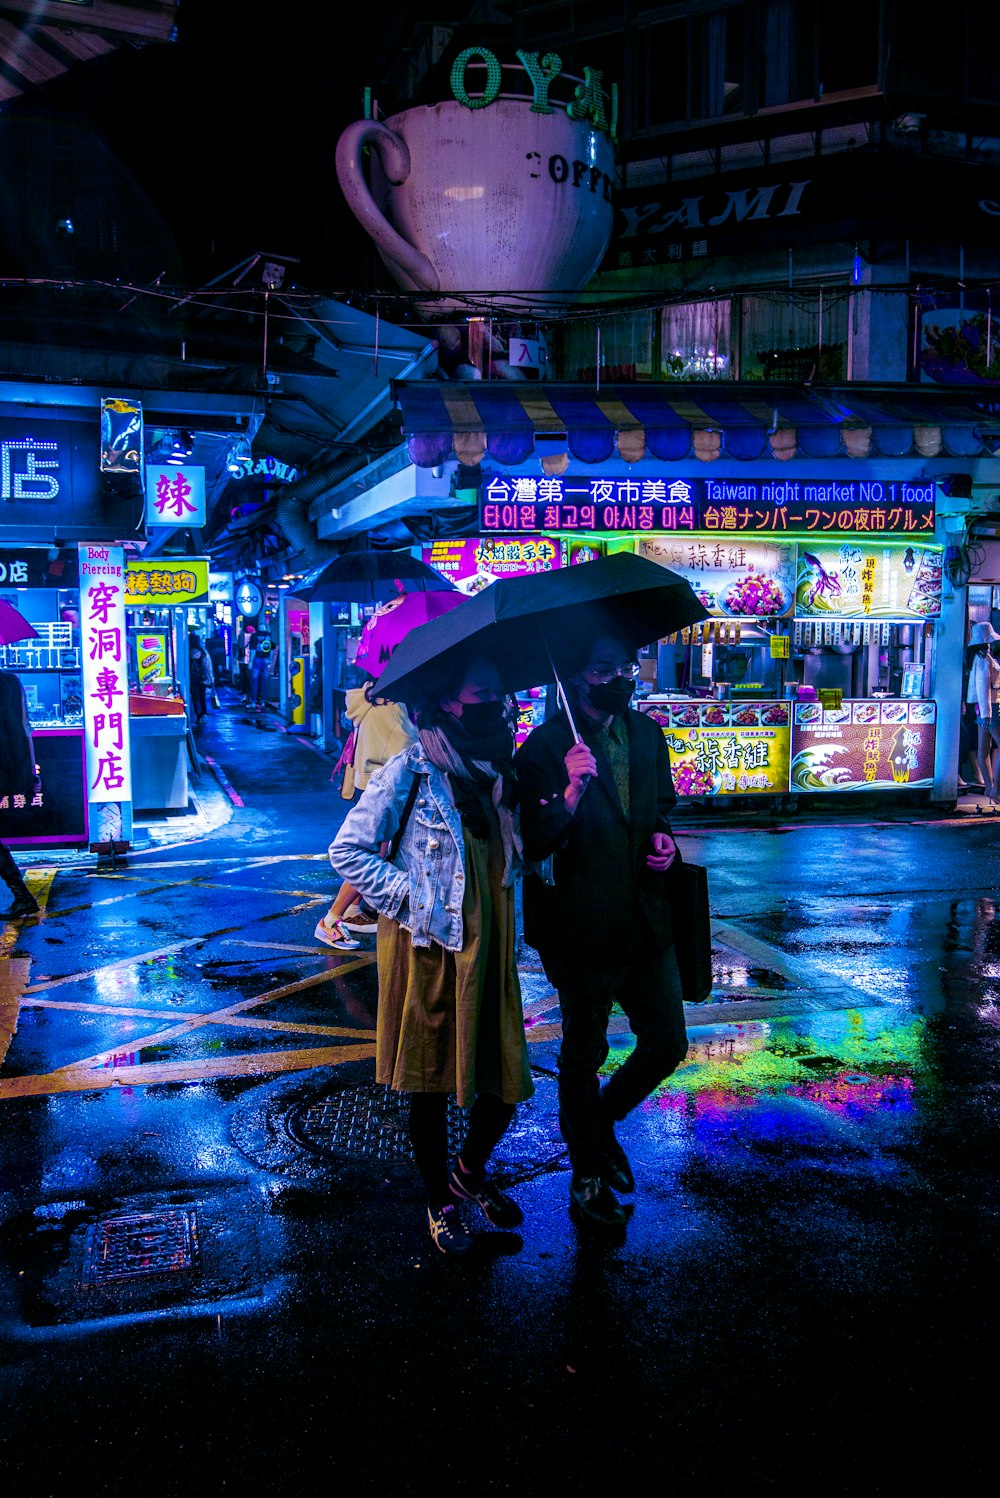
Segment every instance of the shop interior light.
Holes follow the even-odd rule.
[[[193,450],[193,439],[189,431],[182,429],[175,434],[173,439],[170,452],[166,460],[167,463],[180,466],[190,457]]]
[[[244,436],[239,436],[230,449],[227,461],[227,470],[230,475],[235,476],[246,475],[252,463],[252,454],[249,440]]]

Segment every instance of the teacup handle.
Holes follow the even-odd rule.
[[[439,291],[439,276],[426,256],[402,237],[388,221],[375,202],[364,175],[361,162],[362,147],[369,145],[378,153],[385,176],[394,185],[403,184],[410,172],[410,155],[406,141],[377,120],[362,120],[349,125],[340,136],[336,150],[336,169],[341,188],[351,210],[384,253],[404,270],[420,290]]]

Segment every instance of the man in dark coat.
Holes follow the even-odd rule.
[[[613,1128],[685,1059],[687,1047],[680,983],[673,946],[665,873],[677,855],[668,817],[676,801],[665,740],[657,724],[629,708],[638,668],[629,645],[611,632],[593,640],[568,684],[581,742],[575,743],[564,711],[534,730],[516,755],[525,860],[540,862],[552,857],[552,882],[531,872],[524,880],[525,940],[538,950],[547,976],[558,991],[562,1020],[559,1077],[560,1124],[572,1163],[571,1212],[605,1228],[622,1226],[626,1216],[612,1189],[631,1192],[635,1180]],[[627,1016],[636,1042],[632,1053],[601,1089],[598,1073],[609,1053],[607,1030],[612,1004],[617,1001]]]

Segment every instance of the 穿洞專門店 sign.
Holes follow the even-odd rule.
[[[641,538],[635,543],[638,554],[662,565],[686,579],[712,617],[727,618],[779,617],[791,612],[794,596],[795,570],[795,542],[731,539],[710,540],[673,536],[668,538]]]
[[[882,546],[870,538],[835,543],[799,545],[794,610],[796,617],[826,617],[844,619],[926,619],[940,616],[942,600],[943,552],[942,546]]]
[[[860,480],[766,480],[686,478],[554,477],[494,477],[485,484],[480,495],[480,527],[483,532],[650,533],[716,532],[725,535],[827,534],[933,536],[935,520],[935,486],[933,481]]]
[[[128,802],[131,798],[131,783],[125,605],[125,563],[123,547],[86,545],[79,547],[81,652],[83,671],[84,724],[86,741],[88,798],[90,802]]]
[[[501,577],[526,575],[551,570],[565,564],[565,543],[544,537],[516,537],[491,536],[487,537],[435,541],[423,547],[423,561],[434,568],[463,592],[475,593]]]
[[[926,700],[883,699],[879,700],[844,700],[839,708],[825,708],[818,702],[794,704],[790,789],[802,792],[880,790],[898,787],[927,788],[933,783],[936,724],[936,703]]]
[[[150,562],[132,561],[128,563],[126,582],[126,605],[174,606],[207,603],[209,595],[209,559],[204,557],[188,558],[176,560],[156,559]]]
[[[758,701],[751,703],[687,700],[651,703],[641,702],[638,707],[660,725],[668,746],[675,790],[679,796],[785,794],[789,787],[790,722],[792,703],[785,701]]]

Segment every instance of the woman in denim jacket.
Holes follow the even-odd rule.
[[[376,1080],[410,1094],[409,1127],[414,1157],[427,1189],[430,1236],[442,1253],[464,1253],[472,1244],[458,1213],[458,1202],[471,1202],[496,1226],[513,1228],[523,1220],[518,1205],[494,1186],[485,1173],[490,1156],[513,1118],[516,1104],[532,1095],[515,952],[513,883],[520,851],[513,781],[513,730],[499,671],[491,661],[476,660],[430,702],[413,711],[419,740],[376,772],[330,846],[331,863],[379,913]],[[451,1092],[470,1113],[468,1131],[458,1158],[449,1169],[446,1103]],[[397,839],[394,858],[382,854]]]

